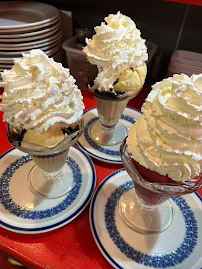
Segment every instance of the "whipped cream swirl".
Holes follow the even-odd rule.
[[[127,69],[133,69],[136,67],[143,65],[148,58],[147,49],[145,44],[145,40],[141,38],[140,30],[137,29],[135,23],[128,17],[119,12],[115,15],[112,14],[105,18],[106,24],[102,21],[101,25],[94,28],[96,33],[91,39],[86,39],[87,46],[83,49],[86,54],[88,60],[92,65],[96,65],[98,68],[98,75],[95,80],[92,89],[96,89],[100,91],[108,91],[113,88],[113,85],[117,80],[122,72]]]
[[[202,167],[202,74],[189,77],[186,75],[182,74],[173,76],[155,84],[142,107],[143,114],[140,118],[131,128],[127,139],[128,149],[135,160],[148,169],[155,171],[162,175],[167,175],[172,179],[176,181],[184,181],[197,176],[201,173]]]
[[[34,128],[38,134],[39,133],[50,128],[71,126],[81,119],[83,113],[84,105],[82,101],[83,98],[79,89],[75,84],[75,79],[70,74],[69,69],[63,68],[60,63],[56,63],[53,59],[48,57],[43,51],[36,49],[38,50],[31,50],[29,54],[23,54],[23,59],[14,59],[14,67],[10,70],[6,70],[0,74],[3,80],[0,84],[1,87],[4,87],[4,92],[2,96],[1,111],[4,111],[3,120],[8,123],[17,128],[20,127],[27,130],[27,129]]]

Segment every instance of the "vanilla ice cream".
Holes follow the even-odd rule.
[[[41,145],[47,147],[52,147],[56,145],[62,141],[63,139],[67,137],[67,133],[64,133],[62,129],[60,128],[55,128],[47,131],[43,131],[39,133],[36,132],[35,129],[31,128],[32,129],[28,129],[24,134],[22,138],[23,142],[26,142]]]
[[[23,58],[14,59],[14,65],[11,70],[6,70],[1,73],[2,79],[0,86],[4,88],[4,92],[1,97],[2,101],[1,106],[1,111],[4,111],[3,120],[15,128],[20,128],[27,131],[32,130],[32,134],[38,134],[45,131],[51,131],[58,127],[61,131],[62,128],[74,127],[82,117],[84,106],[81,93],[77,86],[75,84],[75,80],[70,74],[69,69],[63,68],[61,64],[48,57],[43,51],[38,49],[34,50],[31,50],[29,54],[22,54]],[[60,140],[65,136],[62,132],[57,132]],[[57,137],[55,142],[52,143],[57,143],[58,139]]]
[[[151,91],[142,107],[142,116],[131,128],[127,138],[128,150],[132,155],[133,159],[143,166],[162,175],[166,175],[173,180],[178,181],[184,181],[197,176],[201,173],[202,167],[202,74],[189,77],[186,75],[182,74],[180,75],[175,75],[153,85]]]
[[[86,39],[87,46],[83,49],[87,57],[86,69],[85,74],[91,85],[92,90],[98,90],[99,92],[114,91],[123,93],[130,91],[139,91],[144,84],[147,71],[146,62],[148,58],[147,49],[145,44],[145,40],[141,38],[140,30],[137,29],[135,23],[128,17],[118,12],[117,14],[109,16],[105,18],[106,23],[102,22],[101,25],[94,28],[96,34],[90,39]],[[97,74],[95,78],[92,79],[91,72],[91,68],[93,73]]]

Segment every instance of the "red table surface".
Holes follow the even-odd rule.
[[[13,233],[3,228],[0,228],[0,250],[10,257],[21,263],[26,267],[31,269],[35,268],[58,269],[83,269],[108,269],[113,268],[103,256],[97,246],[92,235],[89,222],[89,204],[85,209],[75,220],[60,228],[50,232],[39,234],[29,235]],[[97,177],[96,188],[104,178],[113,172],[123,167],[122,164],[113,164],[105,163],[95,159],[92,159],[95,166]],[[137,97],[133,99],[129,102],[128,106],[133,107],[140,110],[143,103],[151,88],[149,84],[146,84]],[[11,147],[6,137],[5,128],[5,124],[1,119],[0,124],[1,129],[0,136],[0,155],[2,153]],[[95,106],[91,93],[84,89],[82,92],[84,98],[85,110]],[[202,188],[198,192],[202,197]],[[1,267],[0,263],[0,269],[8,268],[6,267]]]

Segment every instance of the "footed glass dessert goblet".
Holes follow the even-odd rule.
[[[6,133],[9,141],[13,146],[21,151],[29,154],[35,164],[29,172],[28,177],[28,185],[30,189],[34,194],[43,198],[58,198],[68,193],[73,189],[77,182],[78,176],[78,172],[76,167],[71,159],[67,157],[70,148],[78,139],[81,135],[84,129],[83,120],[79,120],[78,124],[73,130],[70,128],[66,129],[62,128],[63,132],[67,134],[67,135],[61,142],[56,145],[52,147],[46,147],[35,144],[22,141],[23,130],[14,128],[7,123],[6,126]]]
[[[202,176],[183,182],[176,182],[165,176],[162,176],[155,172],[140,166],[132,157],[127,149],[126,138],[125,138],[120,147],[120,153],[124,167],[129,175],[133,179],[134,188],[130,188],[129,191],[123,191],[119,199],[118,208],[119,206],[119,213],[122,219],[129,227],[138,232],[145,234],[159,233],[168,228],[171,223],[173,215],[173,211],[172,206],[169,200],[170,196],[182,195],[192,193],[198,190],[202,184]]]
[[[88,131],[89,135],[93,141],[100,145],[109,146],[115,145],[121,143],[126,136],[128,132],[127,128],[119,120],[130,99],[131,99],[138,95],[142,87],[137,91],[132,91],[124,93],[108,92],[100,92],[96,90],[92,90],[89,84],[87,83],[89,91],[93,94],[94,99],[98,113],[99,118],[92,124]]]

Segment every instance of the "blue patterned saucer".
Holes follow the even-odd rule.
[[[136,232],[131,229],[124,223],[119,215],[117,205],[120,194],[124,191],[130,190],[133,186],[131,179],[123,168],[106,177],[97,188],[91,201],[90,210],[90,220],[91,230],[96,243],[102,254],[114,268],[123,269],[144,269],[149,268],[198,269],[202,269],[202,253],[201,249],[202,235],[202,198],[196,193],[182,196],[174,197],[170,199],[173,209],[173,219],[171,224],[163,233],[152,235],[144,235]]]
[[[122,161],[119,152],[120,144],[112,146],[101,146],[95,143],[90,137],[88,133],[88,129],[94,122],[98,117],[98,115],[96,107],[94,107],[84,112],[83,118],[84,120],[85,128],[84,132],[77,142],[77,143],[86,153],[90,155],[90,156],[102,161],[110,163],[115,163],[119,164],[123,162]],[[137,110],[133,108],[127,107],[124,110],[120,120],[126,127],[129,130],[133,123],[140,117],[141,113]]]
[[[14,148],[7,151],[0,156],[0,226],[13,232],[30,234],[33,233],[41,233],[53,230],[63,226],[71,221],[79,215],[85,208],[91,199],[96,183],[96,172],[92,161],[78,146],[72,146],[69,151],[68,157],[73,164],[71,167],[73,175],[76,168],[79,177],[75,187],[65,196],[55,199],[45,199],[35,196],[29,189],[27,182],[27,176],[29,171],[34,164],[30,156]]]

